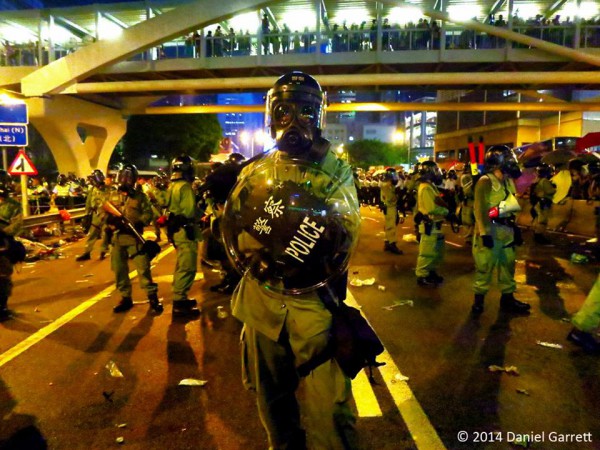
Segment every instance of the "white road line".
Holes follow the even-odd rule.
[[[116,290],[116,286],[110,286],[102,291],[98,294],[84,302],[80,304],[75,308],[69,311],[45,327],[39,330],[0,355],[0,368],[60,328],[85,311]],[[175,249],[171,246],[159,254],[154,261],[155,264]],[[133,271],[129,273],[129,277],[133,279],[137,276],[137,271]]]
[[[450,241],[445,240],[445,243],[456,247],[461,247],[461,248],[464,246]]]
[[[372,387],[364,370],[362,370],[352,381],[352,389],[359,418],[360,417],[382,417],[382,412]]]
[[[445,450],[446,448],[442,442],[433,426],[409,387],[407,382],[398,380],[396,375],[402,375],[388,351],[384,349],[384,352],[378,357],[378,361],[385,362],[385,365],[378,368],[381,375],[413,439],[417,448],[425,450]],[[361,309],[353,296],[348,290],[346,302],[348,305]],[[355,399],[358,405],[359,399]]]

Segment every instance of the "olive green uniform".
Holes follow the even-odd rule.
[[[398,199],[396,194],[395,187],[390,181],[382,181],[380,185],[380,197],[381,201],[385,207],[385,241],[391,244],[396,243],[397,239],[396,224],[397,226],[397,203]]]
[[[421,236],[419,243],[419,251],[416,268],[416,277],[427,277],[431,272],[435,272],[443,258],[445,245],[444,244],[444,236],[441,229],[443,220],[448,214],[448,209],[444,206],[440,205],[441,196],[437,188],[429,182],[421,182],[418,187],[417,202],[417,210],[424,215],[424,219],[419,225],[419,232]]]
[[[167,205],[169,213],[178,216],[182,216],[194,226],[194,239],[189,239],[183,227],[175,232],[172,239],[177,252],[177,257],[175,271],[173,277],[172,289],[173,293],[173,301],[177,301],[188,300],[187,295],[192,286],[197,272],[198,250],[197,237],[201,236],[196,227],[196,223],[197,215],[195,195],[190,182],[183,180],[171,181],[167,194]]]
[[[9,197],[0,202],[0,232],[10,236],[16,236],[21,231],[23,222],[22,207],[19,202]],[[13,285],[11,278],[13,271],[13,265],[6,254],[3,251],[0,255],[0,312],[6,308],[7,302],[11,294]]]
[[[589,333],[594,333],[600,328],[600,273],[596,281],[579,311],[573,316],[572,321],[573,325],[580,330]]]
[[[461,176],[460,181],[463,195],[461,213],[461,220],[462,224],[465,228],[465,240],[467,243],[471,243],[473,239],[474,227],[474,182],[472,174],[466,173]]]
[[[510,194],[515,195],[516,189],[513,180],[509,178],[499,179],[491,172],[479,178],[475,188],[474,212],[476,224],[476,233],[472,251],[476,270],[473,288],[475,293],[484,295],[489,291],[492,281],[493,270],[497,266],[498,286],[503,294],[513,294],[516,289],[516,283],[514,278],[515,270],[515,254],[514,231],[513,225],[514,221],[514,215],[501,219],[490,219],[489,214],[490,209],[497,206]],[[488,248],[483,245],[482,238],[483,234],[492,236],[494,244],[492,248]]]
[[[112,239],[113,249],[111,253],[111,265],[116,277],[117,288],[123,298],[131,298],[132,290],[131,281],[129,277],[129,267],[128,262],[131,257],[137,270],[141,288],[146,291],[148,296],[157,294],[157,284],[153,282],[150,267],[150,260],[146,254],[140,254],[141,245],[132,233],[120,228],[114,234]],[[151,206],[148,197],[140,191],[136,190],[133,194],[127,196],[121,209],[122,215],[135,226],[138,232],[143,232],[143,227],[150,223],[152,216]]]
[[[319,365],[306,376],[300,379],[297,368],[319,356],[326,348],[329,338],[332,316],[315,291],[299,295],[284,295],[267,289],[246,273],[234,293],[232,299],[232,314],[244,323],[242,335],[242,353],[243,379],[245,387],[256,391],[259,414],[268,436],[271,449],[304,448],[303,443],[306,438],[307,447],[313,449],[340,449],[357,448],[357,440],[354,428],[355,418],[351,408],[352,397],[350,380],[342,371],[333,358]],[[348,207],[359,208],[351,170],[346,163],[336,158],[332,152],[328,151],[319,168],[341,180],[353,195]],[[274,165],[285,162],[285,153],[277,151],[266,155]],[[251,164],[241,172],[240,179],[255,165]],[[295,392],[300,389],[303,394],[297,400]],[[321,181],[317,178],[310,180],[314,186]]]
[[[84,252],[89,254],[93,249],[95,242],[101,237],[106,221],[107,214],[103,207],[104,203],[109,200],[109,189],[105,186],[94,186],[88,194],[86,201],[86,214],[91,214],[91,225],[88,234]],[[104,253],[108,252],[108,246],[106,240],[102,240],[100,251]]]
[[[538,201],[534,207],[537,214],[537,221],[534,232],[537,234],[541,234],[545,232],[551,215],[552,203],[553,197],[556,192],[556,187],[549,179],[541,178],[536,184],[534,189],[535,195],[538,199]]]

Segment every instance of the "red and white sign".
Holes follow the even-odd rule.
[[[12,176],[19,175],[37,175],[38,171],[37,170],[23,148],[19,150],[19,151],[15,159],[12,163],[8,171]]]

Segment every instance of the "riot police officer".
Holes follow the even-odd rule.
[[[398,198],[396,192],[396,187],[399,180],[398,174],[394,168],[387,168],[380,184],[380,199],[383,206],[385,219],[385,234],[384,251],[399,255],[403,253],[397,246],[397,232],[396,228],[398,221],[398,209],[397,211]]]
[[[116,313],[125,312],[133,307],[131,281],[129,277],[129,267],[128,262],[131,258],[137,270],[141,288],[146,291],[150,306],[156,313],[162,313],[164,307],[158,298],[157,292],[158,286],[153,281],[151,273],[149,256],[141,250],[142,244],[121,219],[109,214],[107,218],[107,223],[114,231],[112,239],[113,248],[111,252],[111,265],[116,277],[117,288],[122,296],[121,301],[112,309]],[[138,174],[136,166],[126,163],[117,175],[118,190],[125,198],[121,210],[122,216],[132,224],[139,235],[143,232],[143,228],[151,222],[152,216],[152,211],[149,199],[144,193],[136,189]]]
[[[104,228],[107,214],[103,207],[104,203],[109,200],[109,193],[105,181],[104,173],[99,169],[95,169],[89,177],[91,184],[91,189],[88,193],[86,200],[86,217],[88,215],[89,227],[85,249],[83,253],[76,257],[76,261],[84,261],[90,259],[92,250],[96,241],[101,238]],[[105,240],[103,239],[100,246],[101,255],[105,255],[108,250],[108,246]]]
[[[460,217],[462,225],[465,229],[465,244],[471,246],[473,242],[474,226],[474,217],[473,212],[474,208],[474,191],[476,180],[479,178],[473,176],[468,165],[461,163],[457,170],[462,171],[460,178],[459,200],[461,201]]]
[[[444,236],[442,232],[442,224],[449,211],[441,196],[437,186],[443,182],[443,175],[437,164],[433,161],[426,161],[421,164],[419,173],[420,181],[417,197],[417,209],[421,217],[419,228],[420,239],[416,270],[417,283],[421,286],[427,286],[436,287],[443,282],[443,277],[437,274],[437,269],[443,258],[444,252]]]
[[[328,338],[333,317],[326,305],[329,301],[344,301],[346,289],[347,260],[356,243],[360,220],[359,206],[351,168],[330,150],[330,143],[321,136],[324,122],[326,97],[317,80],[302,72],[291,72],[279,78],[267,96],[266,124],[277,148],[263,154],[244,168],[225,205],[222,228],[225,244],[243,276],[232,297],[232,314],[244,323],[242,338],[244,345],[243,365],[245,386],[257,392],[259,413],[267,433],[270,448],[356,448],[355,420],[351,407],[350,381],[334,358],[327,356]],[[302,383],[305,389],[301,405],[295,392]]]
[[[171,166],[171,181],[167,194],[167,208],[169,212],[167,227],[167,237],[177,250],[177,260],[172,284],[173,298],[173,316],[197,317],[201,312],[195,299],[188,298],[188,293],[192,286],[197,272],[198,248],[198,239],[200,235],[197,228],[198,217],[195,194],[192,188],[195,172],[193,159],[185,153],[173,159]]]
[[[534,208],[536,216],[536,222],[534,230],[534,241],[539,244],[546,245],[550,243],[549,239],[545,235],[548,223],[551,216],[554,195],[557,190],[556,185],[550,180],[554,173],[554,167],[548,164],[542,163],[536,169],[537,180],[534,185],[534,191],[531,199],[535,198],[535,203]]]
[[[494,267],[498,272],[498,284],[501,291],[500,307],[502,311],[519,314],[529,314],[530,305],[513,298],[516,288],[515,275],[515,246],[522,244],[520,232],[515,223],[515,215],[520,209],[515,197],[516,188],[513,180],[521,176],[521,170],[511,149],[506,146],[492,146],[487,151],[484,159],[484,173],[479,179],[475,187],[474,212],[476,224],[475,239],[473,246],[473,254],[476,270],[474,284],[475,295],[472,310],[473,314],[482,314],[484,307],[484,298],[490,288]]]
[[[11,278],[13,271],[13,265],[16,260],[22,259],[15,254],[13,245],[14,237],[21,231],[23,219],[21,204],[9,196],[12,191],[12,180],[9,174],[4,170],[0,170],[0,321],[11,317],[7,305],[12,289],[12,282]]]

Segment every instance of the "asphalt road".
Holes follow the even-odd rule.
[[[437,290],[417,287],[414,272],[418,244],[402,241],[403,235],[413,233],[411,220],[397,227],[402,257],[383,252],[383,217],[378,211],[363,208],[363,225],[359,247],[351,263],[350,280],[374,280],[373,285],[349,286],[349,301],[359,305],[387,348],[381,359],[386,365],[374,371],[372,384],[364,372],[353,381],[360,434],[365,449],[516,448],[513,441],[527,433],[534,449],[600,449],[600,358],[586,355],[564,339],[571,327],[565,319],[578,309],[598,274],[599,264],[574,265],[568,260],[571,253],[584,250],[582,238],[554,235],[555,247],[541,247],[531,244],[531,234],[526,232],[526,245],[519,249],[517,270],[518,298],[532,303],[532,314],[527,317],[511,317],[498,312],[498,291],[489,292],[484,313],[478,320],[470,316],[473,262],[462,238],[446,229],[447,253],[441,272],[447,280]],[[191,292],[204,306],[199,320],[179,321],[171,317],[170,282],[176,255],[166,246],[155,262],[153,273],[166,307],[162,316],[150,314],[145,298],[134,280],[134,308],[126,314],[113,315],[112,307],[119,300],[108,260],[74,261],[84,245],[81,241],[62,247],[63,258],[22,265],[14,277],[15,287],[10,303],[15,319],[0,323],[0,448],[103,449],[117,447],[137,449],[266,449],[267,443],[256,411],[254,394],[243,389],[240,376],[239,347],[240,324],[230,316],[218,317],[218,309],[229,313],[229,298],[207,289],[218,282],[218,273],[206,266]],[[181,379],[206,380],[204,386],[179,386]],[[491,365],[516,368],[517,373],[490,372]],[[559,348],[543,346],[538,342],[563,346]]]

